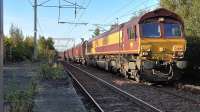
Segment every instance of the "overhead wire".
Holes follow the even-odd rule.
[[[75,19],[74,22],[80,21],[80,20],[84,14],[86,10],[86,8],[87,10],[92,0],[89,0],[85,8],[81,14],[80,15],[77,21]],[[69,35],[72,33],[77,26],[76,24],[72,27],[71,28],[69,31]]]
[[[114,15],[122,11],[125,9],[128,8],[128,6],[130,6],[134,2],[134,0],[131,0],[127,2],[126,4],[121,7],[113,12]],[[108,17],[104,19],[103,21],[106,21],[107,20],[107,21],[111,19],[116,18],[114,20],[110,21],[107,23],[106,24],[110,24],[110,26],[113,24],[114,21],[117,21],[115,20],[117,17],[114,17],[113,14],[112,17]],[[133,6],[140,5],[140,4],[134,4]],[[144,2],[146,2],[147,0],[145,0],[141,4],[144,4]],[[105,23],[104,23],[105,24]]]
[[[37,23],[39,27],[38,27],[41,34],[44,36],[44,32],[43,31],[40,23],[38,17],[37,19]],[[28,2],[31,6],[32,8],[33,6],[33,4],[31,0],[27,0]],[[48,0],[45,2],[42,3],[46,3],[47,1],[51,1],[49,0]]]
[[[147,1],[149,0],[144,0],[144,1],[138,4],[134,4],[133,6],[138,6],[142,5]],[[114,21],[116,21],[116,18],[118,18],[119,20],[119,17],[116,17],[114,18],[114,17],[111,18],[113,18],[115,19],[113,20],[112,21],[112,22],[110,20],[110,22],[107,23],[111,23],[113,22]]]
[[[37,21],[39,22],[37,22],[39,30],[43,37],[44,35],[43,28],[41,26],[39,18],[37,18]]]
[[[143,11],[145,11],[150,9],[154,7],[158,7],[159,5],[159,3],[158,3],[151,5],[147,7],[146,5],[145,8],[134,11],[135,10],[128,11],[128,14],[124,14],[120,16],[116,17],[119,19],[121,19],[130,15],[134,15],[137,16],[137,14]],[[110,27],[112,25],[114,21],[112,21],[106,24],[110,24]],[[143,4],[148,0],[146,0],[141,3],[137,5]],[[101,25],[100,23],[99,25]],[[146,10],[143,10],[144,9]],[[116,21],[116,20],[115,19],[115,21]]]
[[[138,12],[143,10],[144,9],[144,10],[148,8],[149,7],[145,7],[143,8],[138,10],[131,10],[127,12],[129,13],[125,14],[124,14],[115,18],[114,20],[108,22],[107,24],[114,24],[112,23],[116,21],[116,18],[121,19],[124,17],[125,17]],[[139,4],[135,4],[139,6],[141,6],[139,5],[145,4],[146,1],[149,1],[147,0],[145,0]],[[155,5],[156,7],[157,4],[158,3],[155,4],[150,6],[153,7]]]
[[[31,0],[27,0],[29,4],[33,7],[33,4]]]
[[[158,3],[151,5],[147,7],[146,5],[145,8],[137,10],[136,11],[132,10],[128,11],[130,13],[126,14],[123,15],[119,16],[118,15],[118,19],[122,19],[124,17],[131,15],[136,15],[137,17],[137,13],[139,13],[143,11],[143,9],[147,10],[146,9],[148,10],[153,7],[157,6],[158,4],[156,4]],[[145,0],[139,4],[136,5],[139,5],[144,4],[147,0]],[[70,31],[70,33],[73,32],[74,28],[76,28],[76,24],[75,27],[73,27]],[[113,21],[108,23],[110,27],[113,23]],[[87,23],[93,25],[94,23],[93,24],[91,23]],[[97,24],[100,25],[102,24]],[[128,3],[130,3],[129,1]],[[122,6],[121,8],[123,8]],[[118,10],[120,10],[119,8]],[[108,26],[107,24],[106,26]]]
[[[83,8],[83,7],[75,3],[67,1],[68,0],[62,0],[65,1],[67,3],[78,6],[78,7]]]
[[[145,7],[145,10],[139,9],[141,10],[131,11],[133,12],[129,11],[130,13],[125,14],[117,17],[120,18],[118,19],[131,15],[136,15],[137,17],[137,13],[139,13],[146,10],[148,11],[149,9],[158,5],[159,4],[155,4]]]
[[[39,6],[42,5],[46,4],[48,2],[52,0],[47,0],[39,4]]]
[[[87,8],[88,9],[89,6],[92,0],[89,0],[87,5],[86,5],[86,9],[83,10],[82,14],[79,16],[78,20],[80,20],[84,14],[86,10]]]
[[[85,8],[80,14],[77,20],[77,18],[74,18],[74,23],[81,20],[81,19],[85,13],[89,6],[92,0],[89,0]],[[130,1],[125,4],[125,5],[121,7],[117,10],[114,12],[118,12],[123,10],[129,6],[130,5],[131,5],[134,0],[130,0]],[[130,13],[119,16],[117,17],[120,19],[127,16],[134,14],[135,14],[140,11],[142,10],[138,10],[136,11],[132,10],[127,12],[131,12]],[[76,24],[69,30],[69,34],[71,34],[77,26],[77,24]],[[31,0],[28,0],[29,4],[33,7],[33,2],[32,4]],[[50,1],[51,0],[47,0],[43,2],[40,4],[44,4]],[[64,1],[71,4],[73,4],[75,3],[70,2],[66,0],[62,0]],[[157,6],[156,5],[155,3],[154,5],[146,7],[144,8],[147,9],[149,7]],[[148,0],[145,0],[139,4],[137,5],[143,4]],[[40,29],[43,34],[43,31],[40,24],[39,25]],[[59,15],[58,20],[60,17],[60,8],[59,11]],[[82,4],[85,4],[85,0],[84,0]],[[108,19],[110,18],[106,19],[106,20],[110,20]],[[108,22],[110,23],[114,22],[112,21],[113,22]],[[59,5],[60,7],[60,2]],[[138,4],[133,4],[136,5]],[[113,18],[115,17],[110,17]],[[78,4],[77,6],[79,6]],[[76,2],[75,4],[76,5]]]
[[[124,5],[112,13],[113,14],[115,15],[115,14],[120,12],[121,11],[125,9],[130,5],[133,4],[131,3],[135,1],[133,0],[128,1],[125,5]],[[102,20],[104,21],[108,20],[114,17],[113,16],[112,14],[112,17],[108,17]]]

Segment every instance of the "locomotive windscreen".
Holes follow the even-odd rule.
[[[142,37],[149,38],[156,38],[160,37],[169,38],[177,38],[183,36],[181,35],[182,33],[182,28],[181,24],[177,21],[172,19],[165,19],[163,18],[159,19],[161,18],[157,19],[159,18],[153,20],[151,19],[152,20],[147,20],[139,26],[142,28],[140,28],[142,36]]]
[[[160,37],[160,27],[159,23],[145,23],[143,24],[142,25],[142,33],[143,37],[154,37],[152,38]]]
[[[175,37],[180,37],[181,35],[181,26],[179,24],[173,23],[165,23],[164,26],[164,37],[168,38]]]

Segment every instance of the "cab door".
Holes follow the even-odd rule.
[[[136,50],[138,46],[138,42],[137,27],[135,26],[127,26],[124,30],[124,37],[123,35],[124,39],[123,37],[124,43],[124,51],[125,49],[128,53],[130,51],[131,54],[134,50]]]

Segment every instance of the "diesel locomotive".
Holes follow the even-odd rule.
[[[181,18],[176,14],[164,8],[160,8],[144,14],[138,17],[133,18],[127,22],[117,25],[113,27],[108,31],[103,33],[98,36],[83,42],[70,49],[66,50],[64,54],[65,59],[69,60],[73,60],[83,64],[96,66],[103,69],[107,71],[117,72],[128,78],[129,77],[134,79],[138,82],[145,80],[153,82],[159,82],[174,81],[179,79],[181,75],[182,70],[186,68],[187,63],[184,59],[184,54],[186,50],[186,40],[184,36],[184,24]]]

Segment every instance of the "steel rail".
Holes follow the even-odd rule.
[[[163,112],[163,111],[146,102],[141,99],[140,99],[133,95],[128,93],[125,91],[124,91],[121,89],[107,82],[102,79],[97,77],[86,71],[81,69],[80,68],[69,63],[69,64],[75,68],[76,68],[85,73],[89,76],[105,84],[111,88],[112,88],[130,97],[131,98],[135,99],[136,100],[150,108],[154,111],[157,112]]]
[[[67,68],[64,69],[66,69],[65,73],[66,71],[72,78],[75,82],[77,85],[78,83],[78,85],[85,93],[92,101],[96,107],[100,112],[104,112],[104,111],[100,106],[94,99],[90,94],[83,86],[75,77]]]

